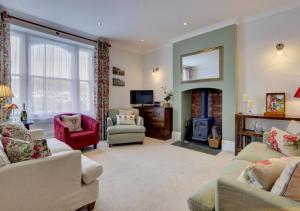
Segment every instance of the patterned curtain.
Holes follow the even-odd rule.
[[[10,60],[10,28],[9,19],[6,12],[2,12],[2,17],[0,21],[0,83],[3,84],[10,85],[11,81],[11,77]]]
[[[95,79],[95,107],[96,117],[97,119],[100,123],[100,140],[106,140],[106,130],[107,126],[106,124],[106,120],[108,116],[109,100],[109,50],[110,44],[106,42],[100,41],[98,41],[95,50],[95,60],[94,58],[95,64],[95,75],[94,73]]]

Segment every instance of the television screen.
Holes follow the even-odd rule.
[[[153,90],[131,90],[130,93],[130,103],[133,104],[153,104]]]

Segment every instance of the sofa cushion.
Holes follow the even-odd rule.
[[[188,199],[188,204],[189,208],[193,211],[197,211],[201,210],[208,211],[214,210],[215,206],[215,197],[216,181],[214,180],[201,187],[198,191],[191,195]],[[226,168],[221,175],[224,177],[230,178],[237,179],[240,174],[251,162],[246,161],[242,160],[233,160]]]
[[[90,159],[83,155],[81,157],[81,162],[82,178],[82,182],[88,185],[98,178],[102,173],[102,166],[98,163]]]
[[[286,132],[275,127],[272,127],[270,133],[269,131],[269,135],[266,140],[266,143],[268,147],[281,153],[287,156],[299,156],[300,154],[300,150],[297,146],[296,148],[295,142],[299,137],[295,135],[292,135]]]
[[[11,163],[15,163],[23,161],[42,158],[50,156],[51,154],[50,150],[48,148],[46,140],[37,140],[31,141],[29,142],[13,138],[7,137],[3,137],[2,140],[2,144],[5,152],[8,158]]]
[[[58,140],[55,138],[51,138],[47,139],[47,141],[48,147],[51,153],[56,153],[66,151],[72,151],[73,149],[69,146],[63,142]]]
[[[116,125],[112,127],[109,127],[107,130],[108,134],[113,134],[130,133],[145,133],[145,128],[144,126],[130,125]]]
[[[271,193],[282,196],[290,198],[297,201],[300,201],[300,159],[298,158],[299,159],[295,159],[289,163],[288,164],[284,169],[279,178],[278,178],[271,191]]]
[[[278,152],[267,147],[267,145],[259,142],[253,142],[248,145],[233,159],[236,160],[245,160],[253,162],[257,162],[262,160],[266,160],[272,158],[279,158],[284,156],[284,155]]]
[[[82,141],[83,137],[85,138],[83,139],[93,139],[95,137],[95,133],[94,131],[84,130],[86,131],[71,132],[70,135],[70,139],[73,141]]]
[[[22,123],[3,123],[5,124],[1,124],[0,129],[2,136],[5,137],[15,138],[21,140],[27,141],[31,141],[33,140],[30,133],[28,129],[26,129]]]
[[[284,157],[280,158],[272,158],[267,160],[263,160],[259,162],[251,164],[242,172],[237,181],[248,184],[253,185],[258,188],[263,189],[269,191],[272,187],[277,179],[278,178],[285,167],[291,160],[299,158],[300,157]]]

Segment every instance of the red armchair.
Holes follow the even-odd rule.
[[[86,115],[81,114],[81,125],[83,130],[82,131],[70,132],[68,127],[65,126],[62,121],[60,116],[63,115],[72,115],[75,113],[63,113],[65,114],[56,115],[54,118],[54,128],[55,138],[65,143],[74,149],[81,149],[90,145],[94,145],[95,150],[97,148],[97,144],[99,141],[99,122],[96,120]]]

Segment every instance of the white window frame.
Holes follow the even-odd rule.
[[[11,77],[19,77],[20,84],[20,88],[19,92],[20,96],[20,103],[25,103],[28,111],[29,117],[34,120],[43,121],[47,122],[53,118],[53,115],[56,115],[56,113],[51,114],[45,118],[41,118],[37,115],[32,113],[31,109],[33,105],[31,104],[32,94],[31,90],[31,85],[30,81],[34,78],[40,78],[46,80],[57,80],[70,81],[72,89],[74,89],[73,93],[78,93],[74,95],[75,108],[73,110],[71,107],[69,112],[78,112],[94,116],[94,108],[93,104],[94,100],[94,78],[93,74],[94,56],[93,54],[94,50],[94,46],[88,46],[85,44],[81,44],[74,41],[69,42],[65,42],[57,39],[58,38],[52,39],[51,37],[52,35],[43,34],[46,36],[41,36],[39,31],[37,34],[32,34],[27,31],[20,31],[15,29],[11,29],[11,36],[15,35],[20,36],[24,39],[24,51],[21,57],[21,62],[20,66],[23,65],[22,69],[19,74],[11,73]],[[53,77],[41,76],[30,76],[29,69],[29,60],[30,56],[29,53],[30,51],[28,45],[30,36],[44,39],[48,39],[52,41],[74,46],[75,52],[76,60],[74,71],[77,72],[73,75],[76,77],[70,79]],[[80,50],[87,51],[90,55],[90,64],[93,64],[89,67],[88,74],[88,80],[84,80],[80,79],[79,74],[79,56]],[[88,95],[90,103],[89,110],[80,109],[80,82],[88,83],[89,91]],[[20,107],[23,105],[17,105]]]

